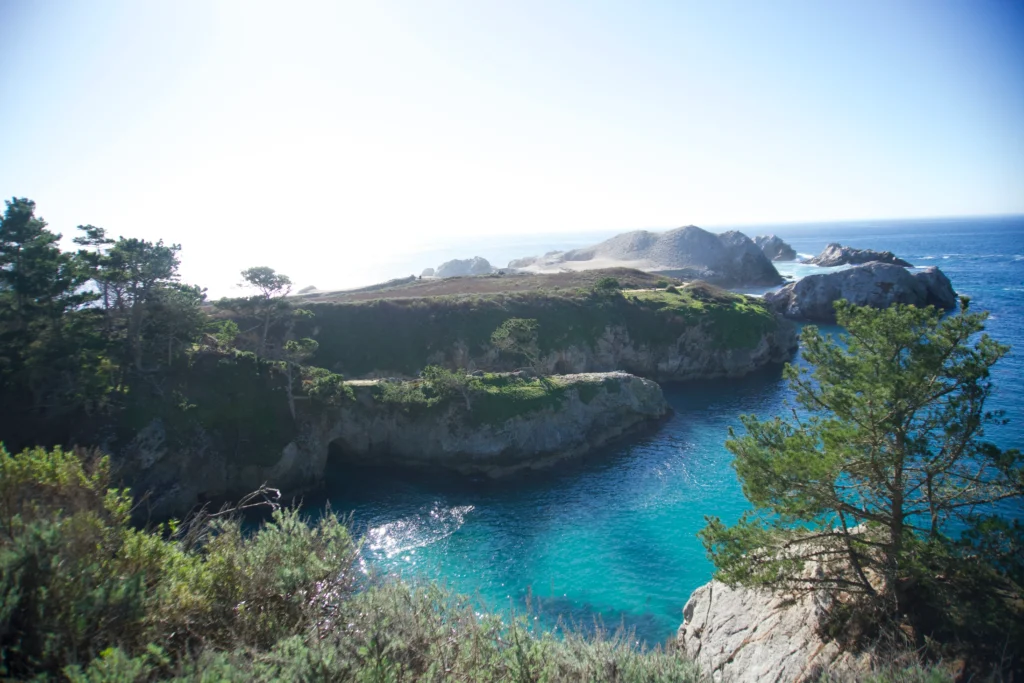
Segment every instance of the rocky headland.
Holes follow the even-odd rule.
[[[561,270],[581,270],[619,266],[666,274],[686,280],[700,280],[725,287],[768,286],[782,283],[782,278],[760,247],[742,233],[734,231],[716,234],[692,225],[658,233],[641,230],[622,234],[590,247],[563,252],[550,252],[541,257],[528,257],[511,261],[508,267],[534,272],[557,272]]]
[[[300,395],[295,418],[288,416],[284,377],[267,364],[264,389],[248,388],[249,398],[279,411],[275,434],[262,434],[260,424],[252,424],[231,404],[246,400],[224,386],[215,420],[206,414],[184,424],[178,416],[153,417],[119,453],[121,473],[137,492],[149,491],[140,508],[155,518],[184,514],[200,504],[237,498],[268,483],[289,499],[322,483],[329,456],[360,464],[410,467],[496,477],[548,466],[586,453],[666,415],[669,409],[658,383],[620,372],[546,377],[520,374],[465,376],[460,389],[439,395],[426,382],[358,381],[348,383],[347,398],[326,404],[309,395]]]
[[[765,236],[757,236],[752,239],[755,243],[770,260],[775,261],[795,261],[797,258],[797,252],[788,244],[780,238],[775,235],[769,235]]]
[[[855,304],[883,308],[897,303],[924,306],[930,305],[947,310],[956,308],[957,296],[948,278],[937,267],[929,267],[913,272],[902,266],[875,262],[829,273],[810,275],[777,291],[765,294],[764,300],[786,317],[797,320],[830,324],[835,322],[834,302],[842,298]]]
[[[874,262],[890,264],[909,268],[914,266],[908,262],[895,256],[892,252],[886,251],[881,252],[868,249],[858,249],[842,245],[838,243],[831,243],[817,256],[808,260],[804,263],[827,267],[846,265],[856,265]]]
[[[351,378],[412,377],[426,365],[499,372],[521,368],[524,358],[499,352],[490,341],[491,332],[509,318],[534,319],[538,324],[536,357],[532,364],[538,372],[552,374],[623,371],[658,381],[677,381],[741,376],[767,364],[789,360],[797,345],[795,326],[773,312],[761,299],[727,292],[701,283],[665,290],[643,290],[607,293],[592,291],[522,292],[469,297],[406,298],[339,304],[308,303],[314,317],[297,325],[296,334],[316,339],[320,345],[311,363]]]

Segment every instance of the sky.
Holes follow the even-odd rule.
[[[420,251],[498,236],[613,232],[633,229],[906,217],[1024,213],[1024,3],[1017,0],[813,0],[666,2],[431,0],[344,2],[0,0],[0,195],[32,198],[52,228],[70,238],[78,224],[98,224],[114,234],[182,244],[183,277],[223,296],[247,266],[266,265],[322,288],[367,284]]]

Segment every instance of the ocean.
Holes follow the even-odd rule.
[[[527,613],[541,624],[551,627],[560,618],[585,630],[597,622],[612,630],[622,626],[635,631],[637,640],[655,644],[672,637],[682,621],[682,610],[692,590],[711,579],[712,568],[696,535],[708,514],[733,522],[747,506],[724,445],[730,427],[738,427],[740,414],[753,414],[765,418],[786,412],[791,396],[776,366],[741,379],[664,385],[665,395],[676,412],[657,430],[564,467],[512,482],[482,483],[371,470],[330,469],[324,495],[306,498],[307,508],[318,509],[329,501],[334,512],[351,513],[356,530],[363,535],[366,568],[417,579],[438,579],[491,609]],[[991,408],[1005,411],[1010,424],[989,430],[989,438],[1004,447],[1024,447],[1024,306],[1024,216],[738,227],[748,235],[776,233],[803,255],[815,255],[830,242],[892,252],[918,266],[939,265],[959,293],[971,296],[973,309],[990,311],[988,334],[1014,348],[994,369]],[[546,242],[535,238],[502,244],[499,257],[484,242],[430,254],[437,261],[480,254],[502,266],[508,258],[592,243],[609,235],[572,236]],[[780,272],[800,277],[821,269],[792,263],[779,263]]]

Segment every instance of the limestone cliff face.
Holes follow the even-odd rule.
[[[665,343],[638,342],[632,338],[627,327],[610,324],[592,344],[573,344],[542,355],[537,368],[544,373],[574,373],[622,371],[663,382],[742,376],[768,364],[784,362],[791,358],[798,345],[797,329],[792,323],[780,319],[775,329],[759,333],[750,345],[730,345],[701,325],[692,326],[676,339]],[[430,359],[431,363],[475,369],[507,369],[506,363],[492,347],[475,354],[464,344],[457,343],[446,352],[437,352]]]
[[[197,505],[235,499],[265,484],[280,489],[286,500],[322,483],[331,443],[351,462],[447,469],[466,474],[500,476],[527,469],[541,468],[582,454],[666,414],[669,409],[658,384],[622,372],[550,378],[556,388],[539,404],[495,415],[492,404],[456,397],[429,410],[381,400],[374,381],[353,382],[355,397],[335,406],[313,408],[305,401],[291,426],[291,437],[275,457],[247,458],[244,442],[228,448],[220,434],[195,426],[187,443],[171,438],[164,419],[153,419],[115,458],[125,479],[138,495],[148,491],[139,513],[159,519],[186,514]],[[281,401],[285,398],[272,392],[264,396],[266,401]]]
[[[765,592],[741,587],[730,587],[718,581],[713,581],[695,590],[684,608],[684,622],[678,631],[677,642],[681,650],[698,663],[716,681],[735,683],[788,683],[820,680],[823,672],[853,678],[866,671],[870,663],[866,656],[844,652],[835,641],[824,641],[818,632],[830,605],[822,595],[813,593],[792,600]]]

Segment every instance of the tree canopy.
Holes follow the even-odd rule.
[[[717,568],[717,576],[727,582],[789,590],[832,589],[883,614],[899,615],[909,607],[908,587],[936,574],[934,561],[939,555],[955,563],[978,561],[984,546],[1000,549],[989,554],[990,566],[1007,577],[1020,560],[1019,523],[994,513],[997,505],[1019,505],[1024,493],[1024,461],[1017,450],[1001,450],[986,440],[986,427],[1002,419],[985,408],[992,389],[990,370],[1009,350],[983,333],[987,313],[972,313],[965,298],[958,314],[945,316],[934,309],[899,305],[880,310],[837,302],[837,319],[846,332],[835,341],[811,325],[803,329],[803,355],[808,367],[786,366],[785,374],[804,413],[764,420],[744,415],[742,433],[730,433],[729,447],[745,495],[755,508],[730,527],[714,516],[700,534]]]

